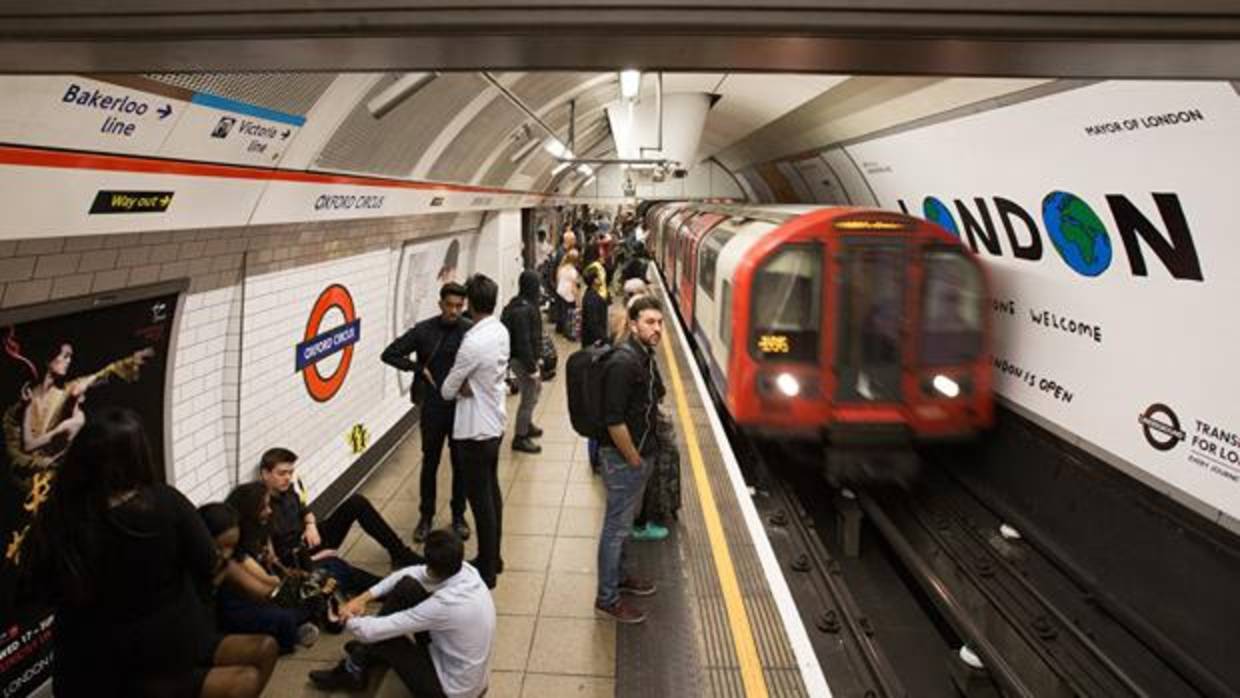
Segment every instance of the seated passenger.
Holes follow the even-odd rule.
[[[277,605],[271,600],[287,571],[275,556],[268,531],[271,514],[268,491],[262,483],[255,482],[239,486],[230,493],[225,504],[204,505],[202,515],[218,546],[226,552],[236,532],[230,559],[217,571],[214,586],[215,611],[220,628],[226,632],[258,633],[271,636],[278,642],[281,653],[292,653],[298,643],[305,647],[313,646],[319,636],[319,630],[311,621],[311,615],[307,607],[285,608]]]
[[[275,664],[275,646],[268,637],[234,635],[218,636],[196,591],[209,580],[216,565],[216,547],[191,503],[173,487],[159,483],[139,416],[128,410],[108,408],[92,412],[65,455],[54,490],[36,518],[28,537],[26,582],[55,607],[53,690],[57,697],[124,698],[152,696],[255,697],[263,691]]]
[[[427,563],[397,571],[341,609],[347,627],[360,641],[346,644],[346,656],[334,669],[310,672],[309,677],[317,687],[329,690],[360,690],[367,685],[367,671],[380,662],[394,669],[410,692],[417,697],[477,698],[486,688],[496,626],[496,612],[490,593],[477,570],[464,561],[464,546],[451,530],[435,530],[428,536],[425,548]],[[365,616],[368,602],[382,598],[383,606],[377,616]]]
[[[302,551],[315,559],[333,558],[354,522],[359,523],[364,531],[387,551],[394,569],[422,562],[422,558],[400,539],[367,498],[359,494],[352,495],[337,507],[334,512],[320,523],[309,509],[298,486],[294,486],[296,455],[287,448],[271,448],[260,459],[260,476],[270,492],[272,509],[271,538],[277,558],[287,567],[297,567],[296,556]],[[357,590],[367,588],[370,584],[363,584]]]

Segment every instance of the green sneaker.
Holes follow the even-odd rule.
[[[668,528],[659,525],[649,521],[644,528],[633,527],[631,537],[637,541],[657,541],[665,539],[670,533]]]

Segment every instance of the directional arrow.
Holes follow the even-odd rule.
[[[172,113],[172,109],[170,105],[166,104],[164,106],[157,110],[160,120],[167,118]]]
[[[281,136],[282,140],[287,139],[291,133],[291,129],[286,129],[285,131],[281,133]]]

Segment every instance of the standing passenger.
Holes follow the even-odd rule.
[[[474,324],[464,337],[454,364],[442,387],[442,395],[445,400],[456,400],[452,441],[460,451],[463,478],[466,482],[466,492],[478,532],[478,554],[476,567],[489,588],[494,588],[497,574],[501,571],[500,546],[502,531],[502,504],[497,475],[499,450],[506,421],[505,404],[507,389],[505,380],[510,352],[509,333],[494,315],[498,292],[496,282],[481,274],[475,274],[467,284],[467,297]]]
[[[648,596],[656,591],[654,582],[623,574],[622,567],[624,545],[630,534],[658,448],[656,433],[656,411],[665,391],[653,352],[660,340],[663,327],[662,304],[653,296],[640,296],[629,307],[629,337],[619,345],[606,365],[604,380],[603,415],[607,429],[600,444],[599,453],[607,496],[603,528],[598,549],[598,586],[595,607],[598,613],[624,623],[639,623],[645,620],[645,613],[625,603],[620,594]]]
[[[423,460],[420,475],[420,518],[413,534],[414,543],[422,543],[432,527],[437,497],[437,472],[445,442],[452,434],[455,404],[441,397],[440,388],[454,362],[462,340],[472,323],[461,317],[465,302],[465,287],[452,281],[440,287],[439,316],[420,321],[386,348],[381,357],[384,362],[400,370],[414,372],[410,394],[412,402],[421,405],[419,420]],[[449,443],[449,456],[452,473],[451,510],[454,530],[463,541],[469,538],[470,530],[465,520],[466,499],[464,482],[460,474],[460,457]]]
[[[517,377],[520,395],[512,444],[512,450],[536,454],[541,452],[541,447],[532,440],[542,435],[543,431],[532,422],[533,414],[539,398],[541,383],[539,372],[542,349],[542,322],[539,310],[540,294],[540,281],[537,273],[529,270],[522,272],[519,278],[519,294],[508,303],[501,317],[503,323],[509,334],[511,351],[511,366]]]

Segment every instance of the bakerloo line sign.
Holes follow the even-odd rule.
[[[1076,194],[1064,191],[1051,191],[1041,201],[1041,227],[1029,211],[1013,200],[1000,196],[951,199],[953,208],[934,196],[926,196],[921,203],[924,217],[966,241],[975,253],[984,250],[990,255],[1000,257],[1004,254],[996,219],[1002,227],[1013,258],[1029,261],[1040,261],[1044,254],[1043,228],[1061,258],[1068,267],[1084,277],[1097,277],[1111,268],[1113,257],[1112,236],[1093,207]],[[1151,193],[1161,224],[1156,224],[1124,194],[1106,194],[1105,200],[1134,276],[1149,276],[1142,242],[1175,279],[1203,281],[1203,274],[1193,238],[1178,196],[1173,193]],[[896,202],[904,213],[910,213],[906,202],[901,198]]]

